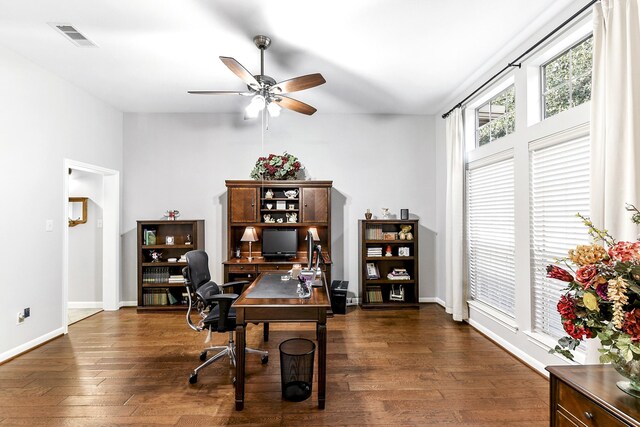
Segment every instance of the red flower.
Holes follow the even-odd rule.
[[[627,242],[621,241],[610,247],[608,252],[609,256],[612,260],[624,262],[632,261],[632,260],[640,258],[640,242]]]
[[[608,300],[608,282],[605,281],[604,283],[599,283],[596,287],[596,292],[598,296],[602,299],[606,301]]]
[[[566,295],[563,295],[560,299],[557,305],[557,310],[560,314],[563,319],[576,319],[575,308],[575,304],[574,300],[570,298]]]
[[[594,336],[593,332],[589,329],[582,326],[578,326],[574,324],[571,320],[567,320],[563,322],[564,330],[573,338],[578,340],[582,340],[586,338],[593,338]]]
[[[268,160],[272,160],[275,155],[274,154],[270,154],[268,157]]]
[[[593,280],[596,276],[598,272],[596,267],[593,265],[586,265],[579,268],[576,272],[576,280],[581,284],[582,284],[585,289],[591,285]]]
[[[622,330],[631,336],[633,342],[640,341],[640,310],[634,308],[631,312],[625,313],[625,320],[622,326]]]
[[[547,277],[556,279],[567,282],[571,282],[574,280],[569,272],[557,266],[553,265],[547,265]]]

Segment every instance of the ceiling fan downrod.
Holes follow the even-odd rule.
[[[259,50],[260,48],[261,56],[261,69],[260,74],[264,76],[264,51],[269,47],[271,43],[271,39],[264,35],[256,35],[253,39],[254,43]]]

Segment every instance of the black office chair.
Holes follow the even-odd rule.
[[[236,360],[234,337],[234,332],[236,325],[236,315],[232,305],[242,292],[244,286],[250,282],[244,281],[232,282],[219,286],[211,280],[208,264],[208,256],[205,251],[196,250],[186,253],[187,266],[182,269],[189,301],[188,311],[186,317],[188,325],[194,330],[198,332],[205,330],[222,333],[229,332],[229,343],[225,346],[213,346],[205,348],[200,355],[200,360],[204,362],[193,371],[189,378],[189,382],[194,385],[197,381],[198,372],[222,357],[229,356],[231,366],[235,366]],[[264,364],[268,362],[268,351],[246,348],[246,353],[253,353],[261,355],[261,362]],[[193,324],[190,313],[195,309],[200,314],[200,321]],[[233,293],[222,293],[220,288],[225,289],[233,288]],[[207,354],[210,350],[218,352],[207,360]]]

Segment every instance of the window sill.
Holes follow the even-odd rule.
[[[518,333],[518,326],[514,319],[511,318],[507,315],[491,307],[484,303],[478,301],[470,300],[467,302],[470,308],[474,309],[489,317],[490,318],[513,333]]]
[[[547,352],[553,348],[557,345],[557,341],[548,335],[535,332],[528,331],[524,331],[524,333],[527,337],[527,340],[533,344],[543,349]],[[561,355],[556,353],[551,353],[556,357],[564,361],[572,364],[581,365],[585,363],[585,358],[586,356],[584,351],[580,350],[574,352],[574,360],[570,360]]]

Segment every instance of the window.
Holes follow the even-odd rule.
[[[514,132],[515,128],[515,87],[512,85],[498,94],[487,102],[476,109],[476,141],[478,146],[484,145],[504,136]]]
[[[484,303],[514,318],[515,269],[514,261],[514,162],[512,157],[507,159],[475,167],[470,163],[467,175],[467,214],[468,274],[471,298]]]
[[[547,278],[545,267],[555,259],[566,257],[568,250],[578,244],[588,243],[589,237],[580,219],[575,216],[577,212],[588,216],[590,203],[589,188],[590,149],[588,137],[585,137],[530,151],[530,206],[532,289],[534,331],[546,334],[556,338],[565,336],[556,306],[565,283]]]
[[[591,92],[592,57],[593,37],[589,36],[548,62],[542,65],[542,95],[543,117],[548,118],[560,112],[581,104],[590,100]]]

